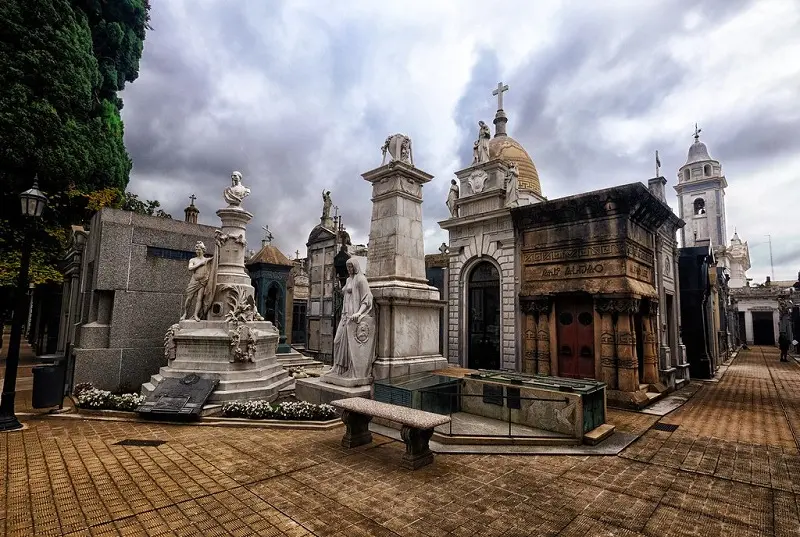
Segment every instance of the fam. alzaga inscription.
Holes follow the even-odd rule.
[[[585,263],[583,264],[574,264],[551,267],[545,267],[540,269],[540,277],[545,278],[593,275],[602,275],[605,269],[604,264],[600,263]]]

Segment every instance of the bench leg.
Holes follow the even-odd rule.
[[[433,429],[418,429],[406,426],[403,426],[401,430],[401,436],[406,445],[406,452],[403,456],[401,466],[408,469],[414,470],[429,464],[433,463],[433,454],[429,448],[429,441],[433,433]]]
[[[346,448],[350,448],[372,443],[372,437],[368,427],[373,416],[364,415],[344,410],[341,417],[346,426],[346,432],[341,441],[341,445]]]

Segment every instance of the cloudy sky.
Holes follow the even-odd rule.
[[[413,138],[415,165],[436,177],[423,191],[427,252],[434,252],[447,236],[436,223],[448,215],[444,201],[453,172],[469,164],[477,120],[491,121],[497,104],[491,92],[500,79],[511,87],[503,103],[509,117],[508,132],[528,149],[540,174],[543,193],[550,199],[653,177],[653,150],[659,149],[670,202],[676,208],[673,186],[691,141],[695,121],[713,157],[721,161],[729,185],[726,198],[729,238],[735,228],[750,247],[755,282],[771,274],[767,234],[771,235],[776,278],[792,280],[800,269],[800,5],[796,0],[617,0],[610,2],[539,0],[504,1],[440,0],[381,2],[370,0],[171,0],[154,2],[138,80],[123,91],[126,143],[134,164],[129,190],[156,200],[179,219],[191,193],[197,194],[202,222],[217,226],[216,210],[232,170],[240,170],[253,193],[245,205],[255,216],[249,230],[251,245],[265,223],[274,232],[276,244],[291,258],[298,249],[304,257],[306,239],[322,213],[321,191],[328,188],[355,243],[367,243],[371,209],[369,185],[359,175],[380,165],[380,147],[387,134],[402,132]]]

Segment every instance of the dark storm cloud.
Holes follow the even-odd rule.
[[[146,198],[157,197],[175,217],[181,217],[189,193],[197,194],[203,222],[215,225],[221,193],[233,169],[241,170],[253,193],[244,205],[256,215],[250,227],[250,243],[256,246],[259,227],[267,223],[286,254],[302,247],[321,214],[321,189],[328,189],[353,239],[366,242],[371,214],[371,188],[360,175],[380,163],[380,146],[387,135],[399,131],[413,136],[416,164],[437,177],[424,188],[425,231],[431,232],[448,214],[444,201],[453,172],[469,164],[479,119],[491,124],[496,108],[491,92],[500,79],[511,87],[505,98],[509,133],[525,146],[539,169],[544,193],[551,198],[646,179],[654,175],[653,150],[658,149],[671,192],[677,169],[685,161],[693,123],[707,118],[686,117],[686,133],[665,132],[657,117],[631,141],[607,131],[609,125],[651,116],[670,94],[695,84],[669,44],[719,27],[753,2],[736,0],[666,0],[655,5],[622,11],[609,8],[563,9],[553,18],[551,30],[522,62],[505,66],[503,49],[478,40],[462,53],[474,55],[474,64],[459,99],[445,111],[455,123],[457,143],[443,155],[418,133],[430,131],[430,118],[415,114],[449,70],[417,76],[414,88],[410,52],[420,43],[440,43],[429,38],[446,30],[437,21],[400,17],[382,20],[357,2],[340,12],[317,12],[292,2],[249,2],[155,3],[152,12],[154,31],[147,36],[140,78],[124,93],[126,143],[135,165],[130,189]],[[707,126],[709,149],[724,164],[766,155],[776,157],[796,152],[798,115],[780,113],[767,103],[760,109],[742,106]],[[460,47],[465,35],[482,31],[476,25],[447,44]],[[376,81],[374,70],[388,65],[393,68]],[[694,27],[683,22],[689,12],[696,13]],[[439,241],[426,241],[427,251],[434,251]],[[728,215],[731,223],[745,216]],[[712,72],[702,83],[715,80]]]
[[[725,162],[746,161],[752,159],[767,161],[800,151],[800,114],[796,111],[774,110],[768,111],[749,110],[731,114],[723,127],[720,138],[714,142],[714,150],[727,157]],[[795,92],[800,96],[800,88]]]

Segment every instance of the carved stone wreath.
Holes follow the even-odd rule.
[[[165,334],[164,341],[164,355],[167,360],[170,361],[175,359],[176,349],[176,345],[174,340],[174,336],[178,333],[179,329],[179,324],[175,323],[168,328]]]
[[[264,320],[257,311],[254,298],[251,294],[242,292],[243,288],[233,285],[224,285],[219,288],[219,293],[225,293],[229,309],[225,319],[231,327],[229,331],[231,354],[230,362],[253,362],[257,348],[256,337],[247,323]]]

